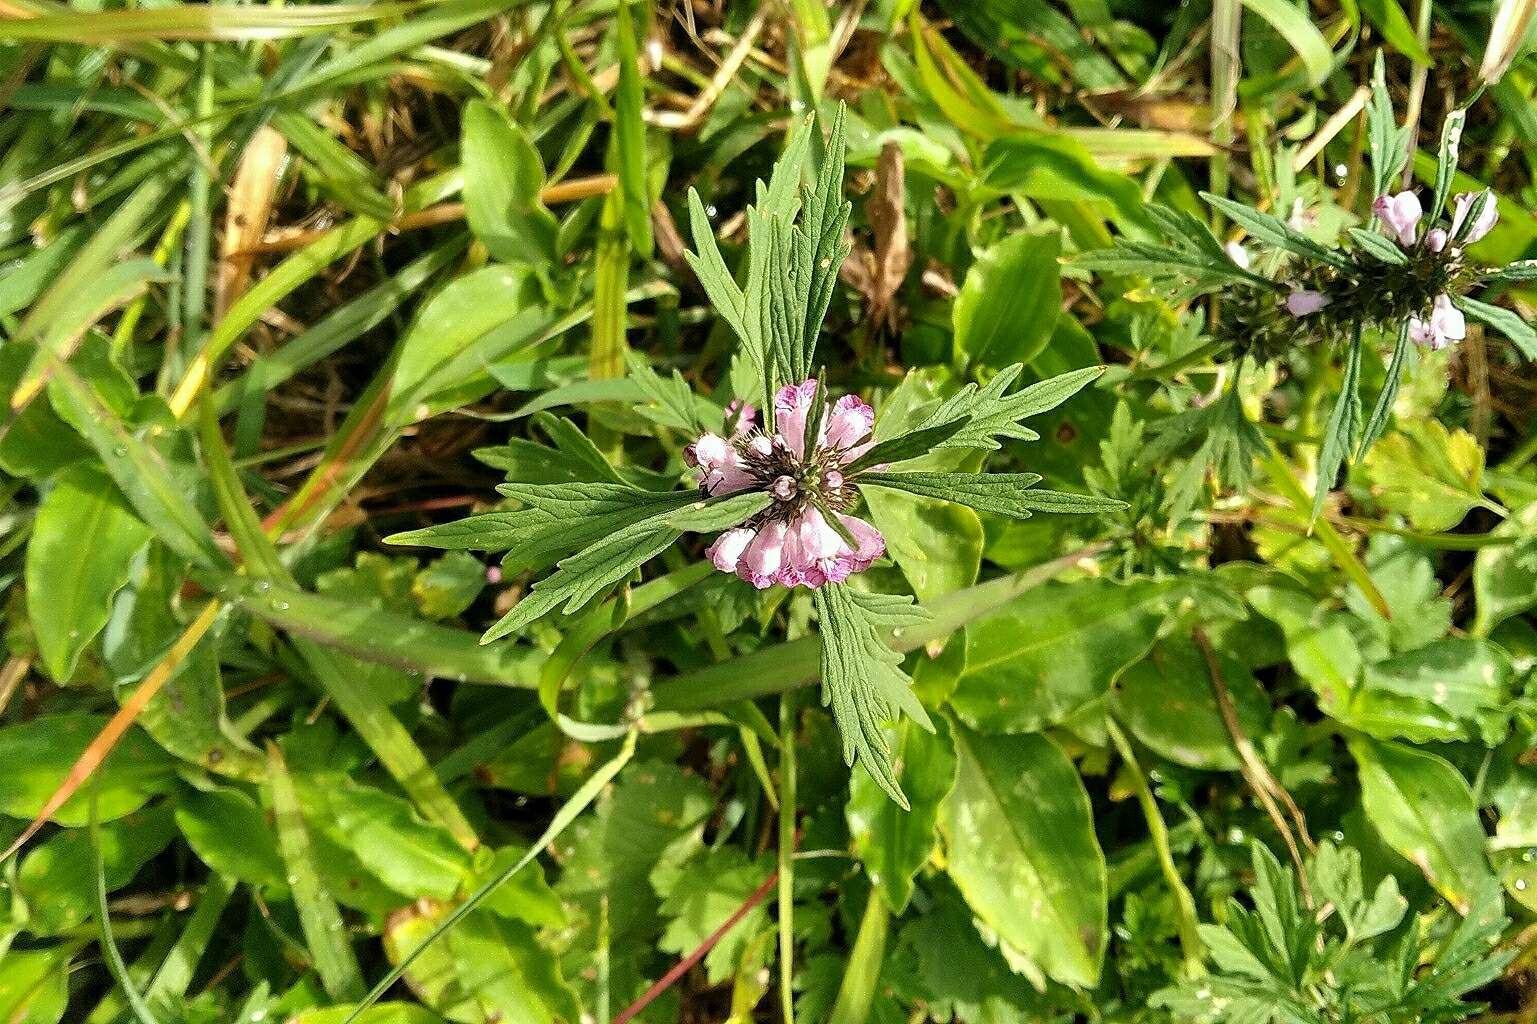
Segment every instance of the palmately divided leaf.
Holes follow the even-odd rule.
[[[859,479],[860,484],[883,487],[961,504],[980,512],[1020,519],[1029,518],[1033,511],[1064,513],[1095,513],[1119,510],[1126,504],[1116,499],[1031,488],[1041,477],[1036,474],[993,474],[912,472],[908,473],[865,473]]]
[[[683,508],[665,511],[619,530],[560,562],[557,571],[535,584],[531,591],[481,637],[484,644],[514,633],[564,604],[564,614],[573,614],[676,542],[686,532],[710,532],[732,527],[762,510],[772,498],[764,492],[752,492],[719,499],[694,501]]]
[[[1022,364],[1015,364],[1001,370],[984,388],[971,384],[941,405],[919,429],[965,421],[959,430],[934,445],[935,449],[958,448],[996,450],[1000,447],[999,439],[1036,440],[1040,435],[1017,422],[1056,407],[1101,375],[1105,368],[1099,366],[1082,368],[1034,383],[1012,394],[1005,393],[1023,370]]]
[[[860,592],[836,583],[817,589],[814,599],[819,619],[822,644],[822,703],[830,707],[842,737],[845,763],[852,766],[857,758],[882,790],[905,809],[909,806],[895,777],[882,723],[896,721],[903,712],[931,732],[933,725],[911,689],[911,680],[900,668],[901,657],[886,641],[891,630],[926,622],[930,616],[908,597]]]

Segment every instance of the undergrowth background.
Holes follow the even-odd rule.
[[[1370,218],[1365,107],[1374,56],[1410,136],[1409,187],[1433,180],[1440,120],[1472,95],[1456,189],[1494,188],[1501,220],[1470,252],[1491,266],[1537,255],[1537,65],[1524,55],[1531,4],[1187,0],[1186,4],[700,0],[132,6],[0,0],[0,497],[6,660],[0,671],[0,842],[0,1009],[4,1021],[343,1021],[367,991],[483,883],[533,849],[538,856],[428,947],[363,1020],[417,1022],[1251,1020],[1537,1019],[1537,722],[1529,691],[1537,658],[1537,374],[1510,343],[1472,324],[1462,344],[1414,354],[1388,430],[1311,520],[1319,441],[1343,372],[1341,345],[1302,333],[1265,365],[1237,360],[1221,294],[1178,304],[1132,276],[1090,273],[1073,256],[1155,233],[1149,201],[1184,210],[1245,241],[1197,192],[1249,201],[1324,243]],[[999,518],[891,491],[867,496],[891,558],[866,574],[885,592],[914,594],[937,618],[903,647],[934,734],[905,721],[890,736],[910,812],[842,760],[840,739],[816,698],[817,640],[808,602],[711,572],[693,536],[590,616],[549,618],[518,639],[477,643],[536,577],[496,554],[390,545],[385,537],[506,506],[497,483],[615,478],[664,490],[682,478],[684,443],[627,357],[725,401],[735,343],[687,266],[687,189],[697,188],[728,263],[741,259],[748,206],[796,120],[846,104],[852,243],[820,342],[831,385],[910,425],[942,398],[1022,361],[1026,382],[1101,363],[1110,370],[987,462],[1129,505],[1104,517]],[[1182,422],[1231,393],[1264,443],[1238,474]],[[1360,375],[1369,396],[1381,391],[1389,340],[1370,338]],[[1528,318],[1537,294],[1520,283],[1481,296]]]

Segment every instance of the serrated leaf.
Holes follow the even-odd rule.
[[[929,454],[944,444],[967,426],[967,421],[962,418],[950,421],[922,427],[879,442],[843,468],[845,476],[852,476],[872,466],[902,462]]]
[[[943,403],[923,424],[923,428],[960,421],[965,421],[960,429],[935,445],[935,449],[958,448],[995,450],[1000,447],[998,439],[1035,440],[1040,436],[1017,421],[1055,408],[1101,375],[1106,368],[1099,366],[1081,368],[1034,383],[1012,394],[1005,393],[1022,371],[1023,365],[1016,364],[1002,370],[983,388],[971,384]]]
[[[1076,513],[1096,513],[1117,510],[1126,507],[1124,502],[1092,495],[1079,495],[1049,490],[1034,490],[1031,486],[1042,478],[1036,474],[913,473],[864,473],[858,479],[859,484],[884,487],[961,504],[977,511],[1019,519],[1029,518],[1033,511]]]
[[[1202,198],[1235,223],[1241,226],[1255,239],[1305,258],[1315,260],[1342,270],[1349,270],[1349,261],[1337,251],[1315,242],[1276,217],[1235,201],[1202,191]]]
[[[1394,404],[1402,382],[1403,370],[1411,344],[1409,336],[1409,325],[1407,320],[1401,324],[1392,354],[1386,369],[1383,388],[1378,397],[1363,434],[1360,450],[1363,455],[1369,451],[1385,431],[1392,414]]]
[[[1368,253],[1382,263],[1398,266],[1408,265],[1408,257],[1399,245],[1383,235],[1372,231],[1355,228],[1349,228],[1348,233],[1357,246]]]
[[[857,757],[875,783],[905,810],[910,808],[895,775],[882,724],[895,721],[904,713],[927,729],[933,729],[927,714],[911,691],[911,680],[900,668],[901,656],[887,645],[890,630],[926,621],[929,615],[907,597],[857,592],[842,584],[831,584],[818,589],[814,595],[822,642],[822,703],[830,707],[843,739],[844,762],[852,767]]]
[[[481,637],[484,644],[513,633],[563,604],[566,615],[574,613],[677,541],[686,532],[708,532],[730,528],[762,510],[772,500],[767,493],[752,492],[716,500],[696,501],[685,507],[657,514],[618,531],[562,561],[557,571],[534,585],[534,589]]]
[[[1367,129],[1369,152],[1372,167],[1373,197],[1386,194],[1403,167],[1407,156],[1403,130],[1397,126],[1391,98],[1386,87],[1383,56],[1380,50],[1375,56],[1371,84],[1371,94],[1367,109]]]
[[[508,567],[535,568],[663,511],[679,508],[699,499],[698,491],[654,492],[620,484],[583,482],[554,484],[515,483],[499,485],[503,494],[525,503],[528,508],[479,514],[459,521],[391,535],[385,543],[455,550],[510,551]]]
[[[1520,260],[1486,272],[1483,279],[1487,283],[1513,283],[1537,280],[1537,260]]]
[[[1466,297],[1454,297],[1453,303],[1467,315],[1493,329],[1514,343],[1527,359],[1537,361],[1537,331],[1514,312]]]
[[[1326,428],[1318,458],[1317,481],[1311,513],[1313,519],[1317,518],[1329,493],[1338,477],[1340,469],[1352,452],[1361,429],[1361,407],[1359,387],[1362,342],[1358,331],[1353,337],[1347,352],[1345,368],[1340,390]]]
[[[1450,194],[1456,174],[1461,137],[1466,120],[1466,108],[1456,108],[1448,113],[1443,123],[1438,152],[1436,174],[1432,202],[1426,213],[1426,224],[1433,223],[1440,218]]]
[[[662,424],[692,433],[699,433],[703,430],[696,415],[696,401],[692,390],[679,372],[674,368],[671,378],[662,378],[651,366],[647,359],[632,349],[626,349],[626,359],[630,380],[638,385],[645,400],[655,406],[656,420]]]

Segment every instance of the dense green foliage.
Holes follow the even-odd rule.
[[[1186,2],[446,0],[365,5],[129,5],[10,0],[0,6],[0,483],[6,646],[0,691],[0,1021],[578,1024],[582,1021],[1225,1021],[1324,1024],[1537,1019],[1537,331],[1537,133],[1531,3]],[[834,516],[825,480],[884,536],[884,558],[819,588],[752,585],[706,559],[714,535],[776,515],[768,492],[701,495],[691,441],[798,382],[873,406],[873,448],[794,480],[799,508]],[[1425,208],[1409,220],[1373,200],[1407,191]],[[813,450],[826,411],[813,400],[802,439]]]

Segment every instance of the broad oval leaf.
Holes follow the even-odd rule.
[[[1153,642],[1167,606],[1179,587],[1172,582],[1146,580],[1123,584],[1100,578],[1064,584],[1049,584],[1026,593],[967,628],[966,669],[952,698],[953,706],[970,727],[989,733],[1032,732],[1056,723],[1086,703],[1103,695],[1120,672],[1144,655]]]
[[[538,153],[524,129],[498,108],[484,101],[474,99],[463,110],[462,150],[466,217],[474,234],[498,260],[506,262],[537,262],[551,258],[558,222],[538,197],[546,176]]]
[[[852,769],[846,815],[855,850],[871,880],[893,913],[903,913],[913,891],[913,877],[932,853],[936,842],[934,830],[941,803],[955,784],[956,756],[947,721],[935,718],[935,732],[927,732],[908,719],[887,730],[896,777],[911,805],[905,812],[890,799],[861,764]]]
[[[1126,669],[1115,683],[1114,698],[1118,716],[1142,743],[1169,760],[1191,768],[1237,771],[1240,761],[1219,713],[1209,670],[1201,653],[1189,638],[1177,637],[1158,642],[1145,658]],[[1237,660],[1219,651],[1220,668],[1246,735],[1263,735],[1268,724],[1270,708],[1252,674]]]
[[[1098,980],[1107,938],[1107,880],[1105,860],[1094,832],[1091,805],[1074,765],[1053,741],[1041,735],[983,736],[959,726],[954,730],[958,767],[956,783],[941,812],[949,869],[976,917],[996,933],[1005,953],[1018,967],[1072,986],[1093,987]]]
[[[1389,846],[1422,870],[1439,893],[1465,914],[1474,896],[1495,877],[1484,852],[1486,839],[1469,785],[1455,767],[1438,756],[1395,743],[1359,737],[1349,744],[1359,768],[1363,807],[1369,821]]]
[[[79,464],[63,472],[39,505],[26,555],[25,572],[28,614],[44,664],[55,680],[66,681],[72,674],[82,651],[108,622],[112,598],[127,582],[132,561],[153,534],[129,507],[111,478],[94,464]]]
[[[108,722],[105,716],[82,714],[46,715],[0,730],[0,766],[0,814],[29,819],[41,811],[85,749]],[[135,727],[125,734],[104,762],[92,774],[90,786],[67,801],[50,819],[59,824],[79,827],[90,820],[90,801],[94,792],[99,820],[105,821],[124,816],[143,806],[152,796],[167,791],[174,783],[171,758]]]
[[[972,364],[995,368],[1031,361],[1045,346],[1055,325],[1062,304],[1059,266],[1060,238],[1056,230],[1048,233],[1018,233],[985,251],[968,271],[953,311],[956,351]]]

